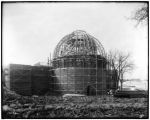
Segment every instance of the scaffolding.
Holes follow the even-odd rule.
[[[78,30],[77,30],[68,35],[65,36],[58,44],[54,52],[52,64],[53,67],[52,72],[53,70],[53,74],[52,76],[54,80],[53,84],[53,88],[55,92],[59,92],[63,94],[68,93],[76,93],[83,94],[98,95],[107,94],[108,89],[107,85],[109,81],[110,77],[109,70],[109,66],[105,52],[103,47],[101,43],[95,38],[84,31]]]

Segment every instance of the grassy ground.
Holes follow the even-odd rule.
[[[4,94],[3,97],[2,118],[7,118],[5,119],[12,118],[146,118],[148,117],[147,110],[148,110],[147,105],[147,99],[145,98],[114,98],[110,96],[94,96],[74,97],[65,97],[67,98],[52,96],[43,96],[39,97],[37,96],[29,97],[25,97],[17,95],[9,94]]]

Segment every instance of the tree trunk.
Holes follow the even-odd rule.
[[[123,74],[121,74],[121,82],[120,80],[121,88],[121,92],[123,89]]]
[[[121,92],[123,88],[123,84],[122,79],[120,83],[121,83]]]

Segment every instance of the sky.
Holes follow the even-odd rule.
[[[3,14],[2,18],[3,22],[2,31],[2,38],[3,44],[2,48],[3,52],[3,66],[7,65],[11,63],[33,65],[38,62],[46,62],[51,53],[53,57],[53,52],[56,46],[61,39],[66,35],[76,30],[83,30],[85,31],[99,40],[107,53],[110,50],[118,50],[127,53],[131,53],[131,59],[135,64],[135,69],[130,73],[126,74],[125,78],[134,79],[138,79],[147,80],[147,69],[148,67],[147,62],[148,58],[147,54],[148,50],[148,38],[147,25],[140,25],[136,27],[136,21],[129,19],[134,13],[136,9],[140,7],[143,3],[130,3],[117,3],[113,2],[107,3],[108,2],[91,3],[86,2],[82,3],[5,3],[3,6]]]

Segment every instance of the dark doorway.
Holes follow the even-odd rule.
[[[96,95],[96,91],[94,87],[89,85],[89,87],[88,85],[86,89],[86,93],[88,96],[95,95]]]

